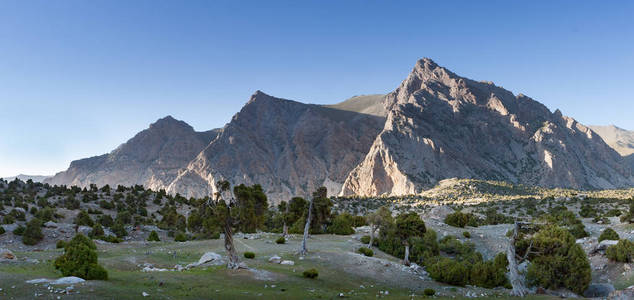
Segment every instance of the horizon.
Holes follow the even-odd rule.
[[[388,7],[366,1],[297,3],[289,2],[189,2],[182,6],[162,1],[115,2],[43,1],[28,2],[8,1],[0,4],[0,49],[2,56],[0,99],[0,179],[25,174],[49,176],[65,170],[71,161],[108,153],[160,118],[170,115],[200,131],[223,127],[257,89],[272,96],[306,103],[335,104],[356,95],[387,94],[396,88],[420,58],[427,57],[458,75],[478,81],[490,81],[516,94],[522,93],[587,125],[612,125],[627,130],[634,130],[634,100],[626,90],[634,78],[634,41],[623,37],[634,36],[634,27],[629,20],[634,4],[629,2],[579,3],[575,1],[524,3],[488,2],[484,4],[465,1],[434,3],[399,2]]]

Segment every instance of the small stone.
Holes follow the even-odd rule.
[[[151,295],[146,292],[142,292],[142,296],[145,297],[147,297]]]

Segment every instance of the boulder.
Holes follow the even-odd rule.
[[[592,284],[584,291],[583,296],[589,298],[603,297],[607,297],[611,293],[615,291],[615,289],[613,285],[608,283],[601,283],[597,284]]]
[[[454,210],[447,206],[442,205],[432,208],[428,214],[431,218],[442,221],[446,218],[446,216],[454,212]]]
[[[214,252],[205,252],[201,257],[198,262],[199,265],[205,263],[213,261],[222,259],[222,256]]]
[[[610,246],[616,245],[619,242],[615,240],[604,240],[599,243],[598,244],[596,248],[593,252],[604,252]]]
[[[88,236],[92,230],[92,228],[88,226],[79,226],[77,230],[77,233],[80,233],[86,236]]]
[[[283,265],[294,265],[294,261],[288,260],[283,260],[285,261],[281,261],[280,264]]]
[[[47,228],[57,228],[58,226],[58,224],[52,221],[48,221],[43,225]]]
[[[63,277],[58,279],[51,282],[51,284],[58,285],[62,285],[75,284],[85,282],[85,280],[81,278],[73,276],[69,276],[71,277]]]
[[[14,223],[15,224],[7,224],[1,225],[5,230],[7,232],[13,232],[18,226],[18,225]]]
[[[615,291],[611,293],[610,294],[607,299],[616,300],[625,300],[634,299],[634,286],[630,286],[623,290],[621,290]]]
[[[198,262],[189,264],[184,268],[188,269],[194,267],[210,262],[218,262],[222,260],[222,256],[214,252],[205,252],[201,257]]]
[[[280,256],[274,255],[276,256],[273,256],[268,260],[269,262],[278,264],[282,261]]]
[[[0,248],[0,260],[16,260],[17,258],[13,253],[13,252],[9,250],[4,248]]]

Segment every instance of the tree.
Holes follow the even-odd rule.
[[[26,245],[35,245],[44,238],[44,236],[41,230],[42,224],[41,220],[35,218],[28,222],[25,230],[23,234],[23,243]]]
[[[530,249],[526,251],[527,256],[531,263],[528,268],[527,274],[527,278],[530,283],[549,289],[555,289],[563,287],[579,294],[583,293],[587,288],[591,280],[591,268],[587,256],[579,244],[576,244],[574,236],[566,229],[558,226],[548,225],[535,234],[530,241]]]
[[[598,239],[598,242],[600,242],[604,240],[617,240],[617,242],[620,238],[617,232],[613,230],[614,229],[608,227],[602,232]]]
[[[154,241],[159,242],[160,240],[160,239],[157,232],[153,230],[152,230],[147,239],[147,241]]]
[[[377,210],[369,215],[368,214],[367,221],[370,225],[370,241],[367,248],[372,248],[374,240],[375,233],[377,229],[393,222],[393,219],[389,208],[382,206]]]
[[[235,187],[232,194],[230,183],[227,180],[218,182],[217,191],[214,195],[213,201],[211,198],[207,200],[207,206],[213,210],[213,216],[224,230],[224,244],[228,259],[227,267],[230,269],[236,269],[240,267],[239,258],[236,251],[233,240],[233,232],[234,228],[241,229],[248,231],[255,231],[263,222],[263,216],[268,206],[266,197],[260,185],[247,186],[243,185]]]
[[[332,223],[328,227],[327,232],[332,234],[341,235],[349,235],[355,232],[352,226],[353,224],[353,217],[347,213],[343,213],[345,214],[340,214],[335,217]]]
[[[283,226],[282,233],[282,237],[286,238],[288,235],[288,226],[289,206],[286,201],[281,201],[279,205],[278,206],[278,212],[282,214]]]
[[[314,202],[318,201],[318,199],[322,199],[327,197],[327,187],[320,187],[313,193],[313,197],[309,203],[308,214],[305,225],[304,229],[303,238],[299,252],[300,256],[305,256],[307,253],[306,241],[308,236],[311,225],[311,221],[313,212],[313,206]]]
[[[108,276],[107,272],[102,266],[98,264],[98,259],[96,251],[96,245],[88,238],[81,234],[77,234],[70,242],[65,245],[64,254],[56,259],[54,264],[56,269],[60,270],[64,276],[74,276],[89,280],[107,280]]]
[[[400,214],[396,219],[395,226],[396,224],[396,234],[400,239],[402,243],[405,247],[405,257],[403,261],[404,265],[410,265],[409,256],[410,238],[415,237],[422,237],[426,231],[426,227],[424,221],[420,218],[418,214],[414,212],[410,212],[408,213]]]

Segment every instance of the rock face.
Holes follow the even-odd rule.
[[[216,191],[216,181],[227,180],[236,184],[260,184],[271,198],[284,200],[296,196],[308,196],[319,186],[326,186],[330,194],[337,194],[349,173],[364,157],[384,123],[384,119],[380,116],[275,98],[258,91],[224,129],[217,139],[210,143],[201,154],[196,157],[169,187],[168,192],[177,192],[196,197],[211,195]]]
[[[86,186],[93,184],[100,186],[108,184],[115,187],[120,184],[127,186],[139,184],[154,189],[164,188],[177,177],[177,171],[188,164],[212,140],[219,134],[220,130],[215,130],[204,132],[195,132],[192,127],[169,116],[155,122],[147,129],[142,131],[110,153],[99,156],[73,161],[68,170],[59,173],[43,182],[51,184]]]
[[[477,82],[457,75],[427,59],[421,59],[398,88],[388,95],[357,96],[335,105],[313,105],[273,97],[258,91],[223,129],[196,133],[191,126],[170,117],[161,119],[109,154],[71,162],[70,168],[45,181],[51,184],[80,185],[126,185],[141,184],[153,189],[161,189],[191,197],[202,197],[214,194],[218,180],[228,180],[233,184],[260,184],[274,203],[295,196],[309,196],[318,186],[327,186],[330,195],[400,195],[417,193],[447,178],[466,178],[496,180],[548,187],[585,188],[617,188],[634,186],[632,172],[622,157],[605,143],[594,131],[557,111],[553,113],[542,104],[526,96],[517,95],[487,82]]]
[[[388,113],[384,129],[377,137],[365,159],[354,169],[346,180],[342,191],[343,195],[398,195],[419,193],[422,188],[432,186],[442,179],[451,177],[498,180],[548,187],[594,188],[628,187],[633,184],[631,170],[622,164],[622,158],[591,130],[557,111],[553,114],[543,105],[523,95],[515,96],[510,92],[487,82],[478,82],[458,76],[428,59],[421,59],[416,65],[406,80],[394,91],[387,95],[385,102]]]

